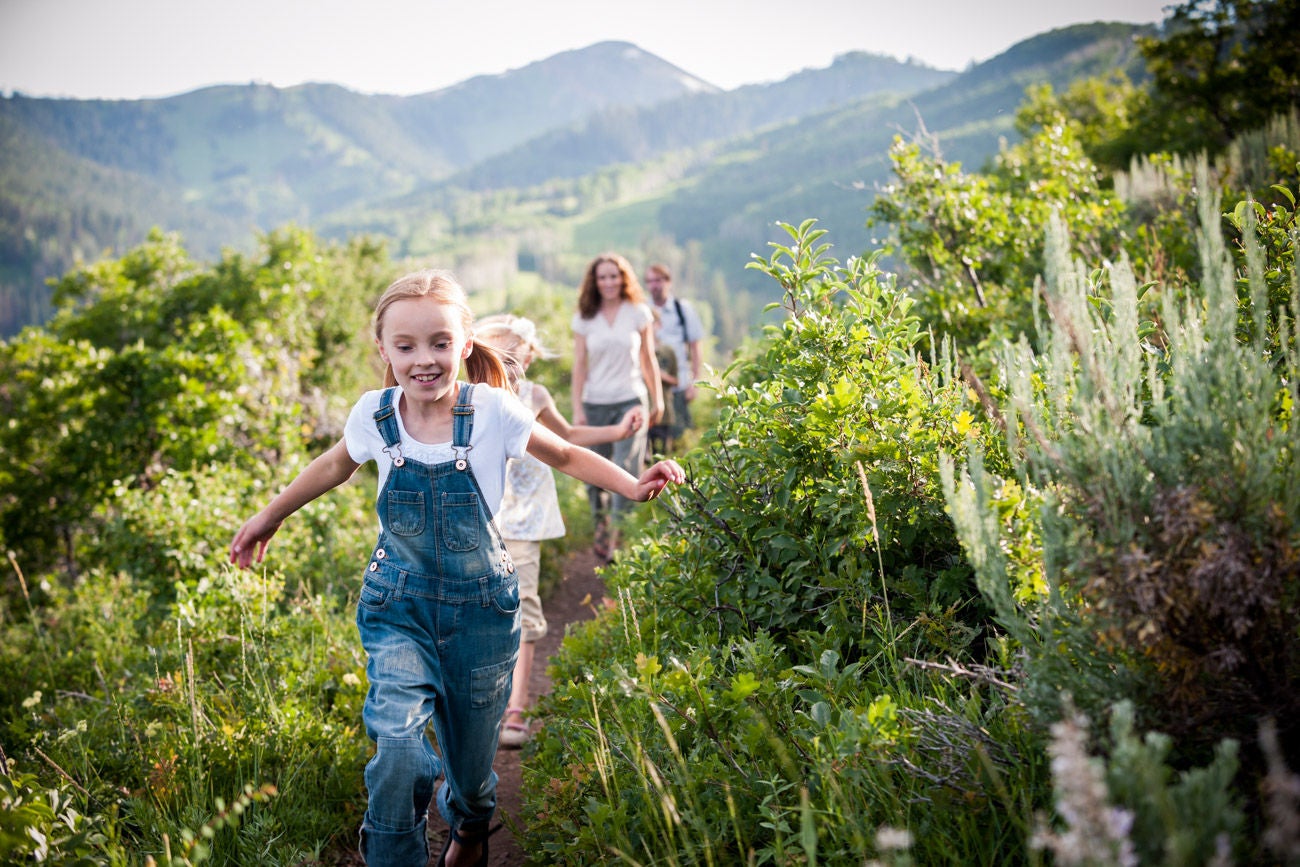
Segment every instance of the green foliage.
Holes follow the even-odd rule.
[[[1300,104],[1300,50],[1293,36],[1300,23],[1300,4],[1295,0],[1188,0],[1174,6],[1159,35],[1142,38],[1139,44],[1151,76],[1151,88],[1137,121],[1144,131],[1147,149],[1192,154],[1202,150],[1219,154],[1236,135],[1262,126],[1272,117]]]
[[[917,863],[944,861],[1017,863],[1014,840],[1023,841],[1044,770],[1030,756],[1033,740],[1020,715],[997,690],[931,682],[878,662],[846,663],[834,649],[812,650],[807,663],[791,665],[786,651],[766,635],[717,647],[685,646],[674,636],[653,633],[679,619],[647,602],[632,604],[626,590],[616,615],[590,623],[566,639],[566,654],[553,669],[555,690],[541,701],[547,721],[525,766],[524,793],[529,802],[528,846],[534,859],[550,863],[786,863],[791,860],[854,863],[889,854],[890,829],[910,829]]]
[[[0,431],[0,536],[29,570],[38,571],[56,563],[74,572],[83,534],[97,530],[96,508],[123,485],[149,492],[169,470],[188,472],[215,463],[250,471],[294,449],[304,433],[326,440],[338,437],[340,405],[328,403],[320,394],[355,394],[368,366],[361,359],[367,307],[383,251],[360,242],[347,248],[322,248],[308,234],[288,229],[265,238],[262,260],[249,261],[234,253],[208,271],[191,261],[176,238],[160,234],[122,258],[78,269],[61,280],[54,294],[62,309],[45,330],[29,329],[0,347],[0,402],[8,422]]]
[[[208,820],[205,812],[226,792],[272,784],[281,795],[255,811],[256,821],[225,829],[211,841],[214,864],[292,863],[358,822],[357,801],[367,746],[360,724],[364,660],[355,640],[350,601],[286,593],[281,576],[225,569],[190,587],[177,587],[176,601],[160,614],[154,611],[152,587],[120,574],[89,573],[67,592],[49,584],[43,612],[58,613],[10,620],[0,661],[0,695],[7,710],[0,720],[6,744],[25,757],[40,752],[81,783],[88,810],[112,807],[133,850],[158,854]]]
[[[1225,216],[1235,236],[1232,240],[1234,260],[1238,274],[1238,320],[1246,330],[1255,326],[1255,320],[1251,313],[1252,285],[1262,282],[1266,288],[1266,316],[1263,344],[1269,356],[1275,356],[1285,349],[1277,344],[1286,336],[1282,329],[1282,319],[1290,313],[1291,300],[1298,294],[1295,285],[1297,240],[1300,236],[1300,220],[1297,215],[1295,191],[1278,183],[1271,188],[1279,200],[1270,207],[1247,200],[1241,201]],[[1245,241],[1247,235],[1253,235],[1251,244]],[[1289,336],[1294,341],[1295,335],[1293,331]]]
[[[888,224],[919,293],[918,311],[926,323],[941,335],[953,337],[963,349],[1019,333],[1033,334],[1033,286],[1043,267],[1043,229],[1054,215],[1069,224],[1080,247],[1096,257],[1119,246],[1124,207],[1104,185],[1102,173],[1085,154],[1079,124],[1071,121],[1051,98],[1050,86],[1032,89],[1016,118],[1025,140],[1000,152],[990,173],[964,173],[960,164],[923,153],[921,144],[896,138],[890,154],[896,181],[884,189],[872,206],[873,222]]]
[[[1284,310],[1272,305],[1252,230],[1244,233],[1248,299],[1239,298],[1237,274],[1216,225],[1216,199],[1201,199],[1202,285],[1185,301],[1165,295],[1158,333],[1152,334],[1139,322],[1136,284],[1124,264],[1105,268],[1107,293],[1068,255],[1062,226],[1054,228],[1048,277],[1051,329],[1042,354],[1008,346],[1003,360],[1019,475],[1041,500],[1042,558],[1047,592],[1020,605],[1008,593],[1013,584],[991,497],[1000,484],[974,457],[960,479],[949,476],[944,489],[983,590],[1027,655],[1026,700],[1048,716],[1058,712],[1061,693],[1070,693],[1091,716],[1122,699],[1132,700],[1139,724],[1171,735],[1170,762],[1181,767],[1206,760],[1220,738],[1251,745],[1261,720],[1275,718],[1293,744],[1300,651],[1294,626],[1300,601],[1300,462],[1296,461],[1294,418],[1300,360],[1293,337],[1298,304],[1292,265],[1286,276],[1293,290]],[[1243,791],[1251,792],[1262,763],[1254,752],[1245,755]],[[1268,327],[1270,309],[1277,311],[1275,341]]]
[[[963,388],[916,356],[917,326],[907,299],[867,260],[833,261],[813,223],[785,227],[791,241],[755,265],[780,283],[785,319],[750,356],[734,364],[718,397],[719,419],[688,458],[692,483],[659,504],[668,512],[607,574],[619,608],[569,636],[541,709],[547,717],[526,770],[533,857],[546,862],[764,863],[858,863],[874,857],[985,862],[1020,858],[1034,804],[1043,794],[1044,773],[1025,714],[988,680],[962,680],[987,659],[1008,666],[1000,645],[985,646],[985,616],[939,499],[938,453],[973,440],[997,449],[994,434],[976,423]],[[906,660],[935,657],[953,659],[952,680]],[[900,855],[900,828],[912,834]]]
[[[21,771],[0,756],[0,858],[7,863],[44,863],[78,867],[123,862],[124,854],[119,847],[110,843],[110,835],[115,829],[110,817],[83,814],[75,805],[78,797],[67,783],[51,788],[43,787],[35,774]],[[104,859],[106,854],[111,855],[112,861]]]
[[[240,796],[227,807],[223,798],[216,798],[217,814],[196,831],[186,828],[182,829],[177,852],[173,853],[170,839],[164,834],[164,849],[156,863],[162,867],[191,867],[211,860],[213,852],[212,841],[218,833],[227,830],[233,831],[237,830],[249,808],[259,802],[264,802],[276,794],[275,787],[266,784],[257,790],[251,785],[246,785]]]
[[[781,284],[787,318],[752,359],[737,362],[728,373],[731,384],[718,395],[719,416],[711,447],[698,453],[691,469],[700,482],[679,500],[684,511],[674,521],[677,536],[702,541],[688,552],[687,582],[665,576],[656,594],[689,610],[709,610],[721,635],[770,632],[785,642],[810,634],[852,635],[864,631],[868,612],[881,603],[906,622],[924,613],[978,624],[979,611],[963,609],[973,589],[937,489],[937,454],[981,434],[966,406],[964,391],[917,358],[918,322],[909,313],[910,301],[866,259],[852,259],[843,267],[828,256],[812,223],[786,229],[794,242],[758,265]],[[944,651],[958,652],[976,636],[957,631]]]
[[[1125,700],[1112,709],[1109,736],[1101,738],[1103,755],[1090,756],[1088,718],[1078,713],[1052,725],[1051,754],[1058,826],[1040,828],[1034,839],[1035,846],[1053,851],[1059,864],[1113,864],[1186,865],[1231,863],[1232,841],[1242,828],[1243,814],[1231,785],[1238,766],[1236,741],[1225,740],[1216,747],[1214,758],[1207,766],[1179,772],[1169,766],[1172,743],[1167,736],[1152,731],[1141,737],[1135,730],[1132,705]]]
[[[1138,36],[1137,42],[1144,62],[1143,72],[1135,78],[1122,70],[1074,82],[1059,100],[1064,111],[1085,130],[1085,149],[1094,160],[1112,170],[1126,170],[1132,161],[1153,153],[1169,153],[1193,158],[1204,151],[1213,157],[1224,153],[1238,137],[1265,126],[1274,117],[1292,112],[1300,105],[1300,56],[1292,35],[1300,22],[1300,5],[1294,0],[1187,0],[1172,7],[1158,32]],[[1293,170],[1294,157],[1270,174],[1270,181]]]
[[[257,259],[231,253],[211,267],[194,263],[175,238],[159,234],[125,257],[72,271],[55,290],[61,309],[45,330],[30,328],[0,347],[7,424],[0,431],[0,510],[13,576],[0,603],[5,639],[0,650],[0,738],[29,767],[39,758],[75,784],[77,807],[106,829],[89,849],[110,854],[116,844],[165,864],[290,864],[313,858],[359,822],[357,804],[367,743],[360,725],[364,667],[352,624],[357,554],[373,537],[374,518],[364,482],[311,505],[276,538],[277,572],[237,572],[226,565],[225,544],[254,501],[298,472],[312,450],[337,438],[350,397],[375,383],[368,327],[369,301],[388,276],[382,249],[365,242],[325,247],[304,231],[288,229],[267,236]]]

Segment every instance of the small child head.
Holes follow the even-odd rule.
[[[499,353],[505,365],[513,388],[532,362],[537,359],[555,357],[541,342],[535,324],[529,319],[509,314],[497,314],[480,319],[475,327],[474,338],[477,344],[490,346]]]
[[[382,345],[386,315],[395,302],[410,299],[423,299],[452,308],[456,314],[450,318],[459,323],[469,350],[464,363],[467,378],[472,382],[484,382],[497,387],[507,387],[507,378],[503,364],[491,348],[473,346],[474,322],[465,291],[450,272],[444,270],[426,269],[400,277],[385,290],[376,304],[373,319],[373,331],[376,342]],[[385,388],[397,384],[390,364],[385,370]]]

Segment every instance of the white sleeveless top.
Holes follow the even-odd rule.
[[[495,517],[503,538],[529,541],[536,541],[562,537],[566,532],[559,506],[556,486],[552,469],[531,455],[526,454],[521,458],[510,458],[507,463],[504,493],[500,508]],[[518,382],[518,397],[536,416],[538,409],[533,402],[533,384],[524,379]]]

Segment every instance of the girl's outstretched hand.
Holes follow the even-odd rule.
[[[644,410],[640,407],[634,407],[627,412],[619,422],[619,439],[624,439],[630,437],[644,425],[645,415]]]
[[[242,526],[232,541],[230,549],[230,562],[242,568],[250,567],[254,559],[258,562],[262,562],[267,548],[271,539],[281,526],[279,522],[272,523],[259,512]]]
[[[637,480],[638,488],[638,499],[643,501],[653,499],[658,496],[668,484],[679,484],[685,481],[685,473],[683,469],[675,460],[667,459],[658,462],[645,471]]]

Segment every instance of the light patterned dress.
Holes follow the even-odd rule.
[[[502,536],[507,539],[537,541],[562,537],[565,533],[553,472],[550,467],[531,455],[526,455],[522,458],[512,458],[507,462],[505,490],[500,509],[496,517]],[[518,384],[518,395],[521,402],[532,410],[535,418],[539,410],[533,403],[534,392],[533,383],[522,379]]]

